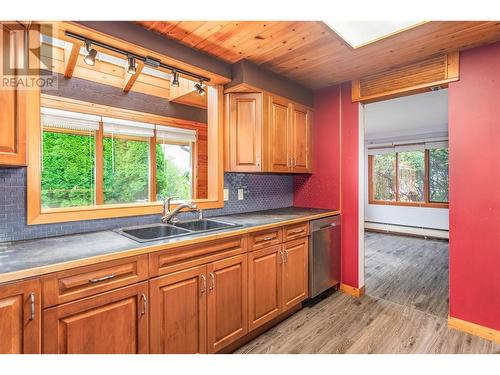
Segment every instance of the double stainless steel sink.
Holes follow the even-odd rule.
[[[123,228],[116,230],[116,232],[134,240],[140,242],[145,242],[171,238],[193,234],[231,228],[240,226],[241,225],[216,220],[204,219],[197,219],[199,220],[181,221],[170,224],[165,224],[161,223],[134,227]]]

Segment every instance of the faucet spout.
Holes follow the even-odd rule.
[[[191,209],[195,209],[198,207],[192,202],[188,202],[179,204],[174,210],[170,210],[170,203],[172,199],[173,198],[166,198],[164,201],[163,210],[163,214],[161,220],[164,223],[170,223],[176,221],[176,216],[182,209],[187,208]]]

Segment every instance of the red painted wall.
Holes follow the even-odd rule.
[[[460,81],[450,84],[449,89],[450,210],[450,316],[492,328],[500,331],[500,80],[500,43],[462,52],[460,58]]]
[[[314,93],[314,112],[312,132],[312,159],[313,175],[298,175],[294,177],[295,192],[294,197],[294,205],[298,206],[331,209],[336,210],[340,208],[340,86],[334,86],[319,90]]]
[[[295,176],[294,181],[295,188],[294,205],[299,206],[342,210],[342,283],[358,288],[358,149],[358,104],[352,104],[350,82],[341,86],[334,86],[316,91],[314,97],[313,150],[312,159],[313,175]]]
[[[341,170],[341,212],[342,218],[341,222],[342,228],[342,282],[353,287],[359,287],[359,205],[359,130],[359,103],[352,103],[351,86],[350,82],[342,85],[341,104],[341,162],[340,166]]]

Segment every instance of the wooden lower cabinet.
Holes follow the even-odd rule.
[[[150,317],[151,321],[150,342],[150,353],[188,354],[199,353],[206,353],[207,349],[206,333],[207,305],[207,295],[206,272],[207,267],[203,265],[156,278],[150,281],[150,296],[151,304]]]
[[[281,278],[282,264],[281,252],[282,244],[273,246],[255,251],[248,254],[248,329],[252,330],[266,323],[279,315],[281,311],[282,277]]]
[[[43,329],[43,353],[78,354],[121,354],[148,353],[148,281],[137,284],[76,301],[54,307],[44,310]]]
[[[284,312],[307,298],[308,294],[308,237],[304,237],[299,239],[287,242],[283,244],[284,261],[282,271],[282,306]]]
[[[41,335],[41,321],[40,284],[38,279],[33,279],[0,286],[0,354],[33,354],[40,353],[41,345],[40,339]]]
[[[168,353],[172,354],[187,353],[214,353],[245,335],[247,331],[247,255],[243,254],[207,264],[175,272],[150,280],[151,316],[150,349],[152,353]]]
[[[247,254],[240,255],[214,262],[207,265],[208,279],[208,306],[207,323],[208,345],[208,352],[213,353],[218,351],[229,344],[244,336],[247,332]]]

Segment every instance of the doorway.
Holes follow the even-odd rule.
[[[392,99],[363,105],[362,115],[365,137],[363,154],[362,199],[364,211],[364,273],[366,294],[441,318],[446,318],[448,314],[448,156],[448,96],[447,89],[435,91]]]

